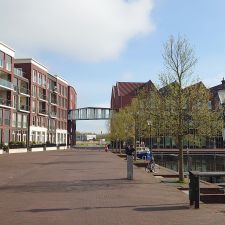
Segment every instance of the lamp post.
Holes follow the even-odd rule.
[[[223,108],[223,122],[225,119],[225,89],[222,89],[218,91],[218,94],[220,102]],[[223,141],[225,140],[225,130],[223,126],[223,133],[222,131]]]
[[[152,121],[151,120],[147,120],[147,124],[149,128],[149,147],[150,151],[152,147],[151,138],[151,131]]]

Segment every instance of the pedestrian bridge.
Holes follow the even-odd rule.
[[[88,107],[84,108],[81,108],[73,110],[70,110],[68,115],[68,119],[71,120],[108,120],[111,118],[113,109],[109,108],[93,107]]]

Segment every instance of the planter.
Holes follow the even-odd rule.
[[[46,151],[58,150],[57,149],[57,147],[55,146],[53,147],[46,147]]]
[[[34,148],[32,146],[31,151],[34,152],[40,152],[45,150],[43,149],[45,148],[41,147]]]
[[[67,149],[67,146],[59,146],[59,150],[63,150]]]
[[[27,152],[27,148],[18,148],[16,149],[9,149],[9,154],[14,153],[23,153]]]

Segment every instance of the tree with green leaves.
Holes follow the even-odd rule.
[[[210,98],[210,94],[206,87],[201,82],[193,85],[194,81],[192,75],[195,64],[196,65],[197,61],[192,48],[186,39],[182,37],[176,38],[172,37],[165,43],[163,56],[165,69],[164,73],[160,75],[160,80],[163,87],[160,91],[161,92],[163,105],[162,111],[164,125],[164,129],[170,132],[171,136],[175,137],[178,149],[179,149],[179,180],[183,181],[184,177],[183,149],[183,143],[185,139],[191,139],[195,141],[204,136],[210,137],[214,135],[219,131],[221,131],[223,122],[219,112],[214,112],[207,106]]]

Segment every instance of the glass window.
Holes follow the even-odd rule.
[[[6,55],[6,70],[11,71],[12,69],[12,57],[8,55]]]
[[[16,113],[13,113],[12,118],[12,127],[16,127]]]
[[[32,123],[33,126],[36,126],[36,116],[33,116]]]
[[[20,128],[21,128],[22,124],[22,115],[18,113],[17,116],[17,127]]]
[[[4,129],[3,139],[3,143],[6,144],[10,143],[9,142],[9,136],[10,132],[9,134],[9,129]]]
[[[2,118],[3,120],[2,115],[3,111],[4,110],[0,109],[0,127],[2,124]]]
[[[23,115],[23,128],[27,128],[27,115]]]
[[[33,70],[33,82],[36,83],[37,81],[37,71],[35,70]]]
[[[36,140],[36,132],[34,131],[32,131],[32,139],[31,139],[34,143]]]
[[[17,96],[15,94],[13,97],[13,108],[15,108],[16,110],[17,106]]]
[[[21,131],[17,131],[17,141],[21,142]]]
[[[36,103],[33,99],[32,104],[32,112],[36,112]]]
[[[41,126],[41,117],[38,117],[37,123],[38,121],[37,126]]]
[[[4,66],[4,53],[0,51],[0,67],[3,68]]]
[[[8,126],[10,125],[10,111],[9,110],[5,110],[4,113],[4,124]]]

